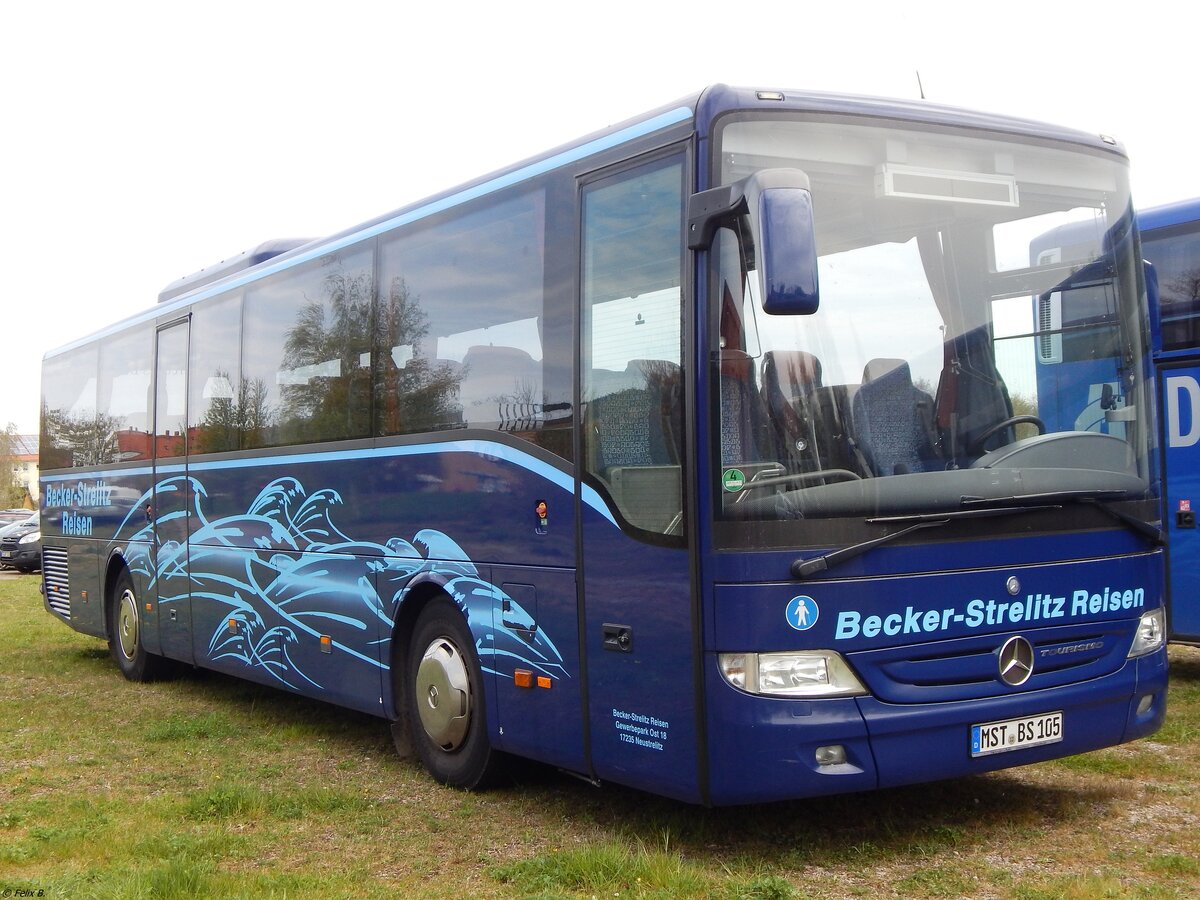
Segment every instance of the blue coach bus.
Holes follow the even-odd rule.
[[[1193,501],[1200,502],[1200,469],[1197,446],[1200,441],[1200,200],[1190,200],[1139,211],[1138,219],[1143,238],[1143,256],[1156,270],[1157,294],[1151,293],[1153,345],[1163,417],[1162,451],[1169,544],[1168,590],[1169,636],[1176,641],[1200,644],[1200,539],[1196,535]]]
[[[1155,363],[1162,432],[1159,437],[1164,480],[1169,555],[1167,605],[1169,638],[1179,642],[1200,643],[1200,604],[1193,601],[1200,593],[1200,573],[1194,564],[1200,551],[1191,505],[1200,484],[1194,449],[1200,438],[1200,383],[1197,368],[1198,337],[1200,333],[1200,200],[1189,200],[1137,212],[1144,261],[1149,264],[1149,303],[1152,355]],[[1071,336],[1099,326],[1114,309],[1103,283],[1090,277],[1095,268],[1079,264],[1080,273],[1066,291],[1047,292],[1034,299],[1040,334],[1037,373],[1038,396],[1045,419],[1055,427],[1073,427],[1112,434],[1124,433],[1124,390],[1110,357],[1070,348]],[[1044,233],[1031,243],[1031,259],[1084,259],[1104,236],[1094,224],[1075,222]]]
[[[210,668],[380,716],[440,782],[484,786],[513,755],[586,776],[712,806],[864,790],[976,773],[1105,747],[1153,733],[1165,716],[1164,584],[1146,296],[1123,150],[1111,138],[919,102],[719,86],[324,240],[264,248],[172,284],[148,311],[46,354],[43,377],[41,479],[46,608],[73,628],[106,640],[124,676],[145,681],[180,663]],[[1111,304],[1101,322],[1063,340],[1075,354],[1107,359],[1121,387],[1120,431],[1048,424],[1035,389],[1039,333],[1028,299],[1075,285],[1082,267]],[[1103,234],[1086,260],[1028,259],[1033,238],[1071,221],[1090,221]]]

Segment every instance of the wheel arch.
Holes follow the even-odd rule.
[[[397,608],[391,631],[389,662],[391,676],[389,685],[390,695],[385,710],[389,712],[391,720],[407,726],[406,715],[403,701],[403,688],[406,677],[410,640],[417,621],[422,611],[433,601],[442,598],[453,601],[445,586],[444,580],[433,577],[428,577],[407,586]]]
[[[126,559],[122,548],[115,548],[110,553],[105,565],[103,580],[104,626],[106,639],[110,640],[114,638],[111,626],[111,607],[116,602],[115,590],[118,579],[123,571],[129,574],[132,580],[133,574]]]

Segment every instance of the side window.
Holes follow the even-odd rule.
[[[149,459],[152,454],[150,439],[151,426],[150,411],[152,333],[150,328],[140,328],[106,340],[100,344],[97,424],[111,435],[105,461]]]
[[[583,193],[582,313],[583,317],[582,390],[586,469],[608,493],[626,520],[638,528],[669,535],[682,532],[681,470],[682,450],[682,362],[683,164],[676,156],[589,186]]]
[[[1144,256],[1157,270],[1159,294],[1159,321],[1163,350],[1184,350],[1200,346],[1200,233],[1191,232],[1154,236],[1143,241]]]
[[[466,428],[480,428],[512,432],[535,442],[542,430],[570,417],[547,412],[544,360],[545,204],[542,190],[504,199],[440,223],[383,238],[380,249],[380,297],[375,351],[375,432],[383,436]]]
[[[187,380],[189,327],[186,321],[159,329],[157,337],[156,389],[154,455],[159,459],[179,457],[188,454],[187,413]]]
[[[239,450],[242,432],[249,434],[248,444],[261,447],[264,422],[266,383],[261,378],[252,384],[241,378],[240,341],[242,301],[240,292],[221,296],[198,307],[193,311],[189,390],[189,432],[192,438],[191,453],[202,453]]]
[[[100,427],[96,398],[98,355],[96,343],[50,358],[44,363],[42,408],[40,414],[40,468],[44,470],[92,465],[108,461],[107,429]]]
[[[254,397],[262,419],[261,428],[245,428],[242,437],[242,449],[369,437],[370,412],[371,311],[373,292],[373,255],[370,249],[353,248],[322,257],[313,263],[273,275],[246,290],[242,348],[242,376],[251,392],[262,391]]]

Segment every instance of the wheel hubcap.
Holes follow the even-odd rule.
[[[447,638],[439,638],[431,643],[424,654],[418,669],[415,690],[420,721],[427,736],[445,751],[452,751],[461,746],[469,729],[472,707],[467,662],[455,644]]]
[[[128,660],[133,660],[137,652],[139,636],[139,623],[136,598],[131,590],[127,590],[122,593],[119,603],[117,628],[119,644],[123,657]]]

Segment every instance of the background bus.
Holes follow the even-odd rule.
[[[1200,458],[1197,447],[1200,442],[1200,198],[1139,211],[1138,218],[1144,256],[1157,274],[1157,303],[1152,294],[1151,315],[1163,424],[1162,447],[1165,479],[1166,519],[1170,533],[1169,556],[1169,623],[1171,639],[1200,644],[1200,537],[1196,533],[1193,503],[1200,503]]]
[[[1200,542],[1197,538],[1191,504],[1200,494],[1200,471],[1195,448],[1200,438],[1200,386],[1196,369],[1200,351],[1200,202],[1192,199],[1138,212],[1143,257],[1150,265],[1149,312],[1163,432],[1159,438],[1165,481],[1165,526],[1169,534],[1168,599],[1169,636],[1174,641],[1193,643],[1200,641]],[[1040,332],[1037,377],[1039,395],[1053,399],[1042,404],[1048,421],[1061,426],[1074,418],[1074,427],[1119,435],[1123,429],[1123,389],[1106,360],[1072,350],[1071,338],[1103,322],[1114,308],[1103,281],[1093,279],[1094,272],[1083,266],[1068,291],[1046,293],[1033,299]],[[1047,232],[1031,243],[1031,256],[1045,260],[1083,257],[1103,239],[1102,229],[1083,223],[1073,223]]]
[[[127,678],[151,679],[171,660],[214,669],[382,716],[438,780],[469,788],[488,782],[508,754],[697,803],[730,804],[878,788],[987,771],[1112,745],[1154,732],[1165,714],[1162,559],[1145,293],[1122,148],[1096,135],[921,103],[720,86],[324,240],[260,251],[169,286],[154,309],[46,354],[43,377],[41,497],[47,609],[75,629],[104,638]],[[1107,303],[1102,317],[1062,341],[1076,357],[1101,361],[1120,389],[1121,429],[1100,433],[1067,420],[1034,388],[1039,336],[1028,297],[1073,291],[1083,272]],[[1102,236],[1082,259],[1029,258],[1030,241],[1058,223],[1091,221]]]

